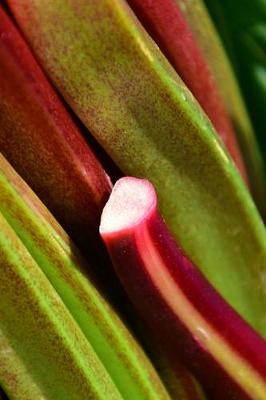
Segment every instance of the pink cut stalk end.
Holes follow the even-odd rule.
[[[266,353],[265,340],[256,333],[211,285],[173,239],[166,225],[157,210],[157,197],[152,184],[145,180],[127,177],[119,180],[115,186],[102,215],[100,232],[113,262],[115,270],[129,297],[149,329],[149,334],[153,335],[173,366],[182,361],[195,375],[211,397],[219,400],[230,399],[266,399]]]
[[[123,177],[116,182],[109,200],[103,210],[100,227],[100,233],[105,236],[114,235],[118,232],[129,230],[142,222],[148,215],[156,210],[157,204],[157,197],[154,189],[152,185],[149,181],[132,177]]]

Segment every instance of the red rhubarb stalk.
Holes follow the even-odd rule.
[[[146,0],[127,0],[127,1],[145,28],[157,44],[194,95],[210,119],[236,164],[243,178],[247,181],[247,174],[234,130],[225,106],[219,92],[213,75],[210,69],[189,25],[183,16],[175,0],[158,0],[154,1]]]
[[[176,244],[157,210],[157,198],[153,187],[148,181],[127,177],[117,182],[102,214],[100,232],[112,259],[117,273],[129,296],[143,318],[159,340],[163,349],[173,364],[177,363],[179,359],[183,360],[200,381],[211,396],[216,399],[249,399],[266,400],[266,343],[229,305],[210,284]]]
[[[35,60],[24,40],[4,10],[0,7],[0,150],[23,178],[37,194],[64,227],[81,247],[85,242],[88,248],[88,235],[90,239],[90,246],[93,242],[97,248],[98,228],[101,210],[111,190],[111,184],[102,166],[83,137],[78,127],[71,117],[50,83]]]

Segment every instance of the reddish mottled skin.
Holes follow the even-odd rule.
[[[248,181],[247,175],[239,146],[237,142],[236,136],[222,99],[219,94],[213,75],[208,66],[203,54],[194,37],[191,29],[186,21],[183,17],[175,0],[158,0],[154,1],[146,0],[127,0],[139,19],[178,73],[197,99],[210,119],[235,162],[243,178]]]
[[[43,399],[70,400],[123,400],[112,380],[90,344],[87,340],[60,297],[11,227],[0,213],[0,307],[0,381],[9,398],[21,400],[39,400]]]
[[[158,256],[150,255],[151,249],[146,247],[145,240],[140,242],[141,232],[148,231],[149,238],[159,255],[165,268],[169,271],[176,284],[177,294],[180,290],[193,307],[208,323],[213,329],[221,335],[222,341],[232,348],[234,353],[241,357],[266,381],[266,342],[231,307],[209,283],[183,252],[173,239],[166,225],[157,210],[157,201],[154,196],[153,205],[148,198],[146,208],[136,222],[123,227],[114,226],[113,231],[110,224],[105,228],[106,215],[102,220],[101,227],[101,235],[107,247],[117,273],[131,300],[144,320],[160,342],[163,349],[173,364],[179,363],[180,357],[196,376],[213,399],[250,399],[244,388],[239,385],[232,374],[229,375],[220,363],[216,361],[213,354],[204,348],[203,342],[198,340],[184,323],[181,316],[176,315],[150,277],[147,267],[147,259],[151,260]],[[127,202],[132,208],[132,201],[124,189],[122,208],[126,210]],[[116,205],[109,203],[114,205],[108,211],[108,215],[116,215]],[[143,254],[150,254],[145,260]],[[123,178],[127,183],[130,178]],[[210,331],[206,335],[213,335]],[[115,197],[115,191],[111,196]],[[122,188],[122,179],[120,184]]]
[[[139,345],[115,312],[105,300],[102,294],[97,289],[88,264],[82,257],[69,238],[46,208],[25,183],[15,172],[0,154],[0,216],[3,215],[10,224],[29,252],[52,285],[79,326],[87,340],[91,345],[124,399],[131,400],[170,400],[168,395],[158,376]],[[0,358],[2,363],[1,350],[1,333],[0,336]],[[1,366],[0,368],[0,383],[1,381]],[[40,400],[37,396],[33,400]],[[83,397],[82,400],[88,399]]]
[[[266,378],[266,343],[223,299],[213,288],[207,281],[199,271],[177,245],[170,234],[164,222],[158,213],[154,212],[149,217],[146,222],[148,227],[150,238],[155,243],[156,248],[175,281],[190,302],[222,335],[243,358],[248,359]]]
[[[65,228],[81,246],[95,241],[101,210],[111,189],[111,184],[103,168],[84,139],[49,82],[38,65],[24,41],[2,8],[0,10],[0,150],[53,213]]]
[[[250,196],[231,159],[220,145],[212,125],[191,93],[139,23],[125,0],[55,0],[51,2],[44,0],[7,0],[13,15],[48,75],[66,101],[118,166],[124,174],[148,178],[155,186],[158,193],[162,213],[172,233],[185,251],[223,296],[259,331],[266,335],[265,306],[266,301],[263,281],[266,250],[265,229]]]

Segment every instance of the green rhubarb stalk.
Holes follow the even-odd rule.
[[[224,100],[225,105],[233,123],[247,168],[250,179],[251,188],[257,205],[264,216],[266,212],[265,206],[266,202],[265,168],[262,157],[248,113],[246,106],[243,100],[241,92],[232,67],[216,28],[209,15],[207,8],[202,0],[175,0],[179,6],[184,16],[188,22],[202,51],[215,78],[220,93]]]
[[[179,244],[174,241],[158,211],[156,194],[153,187],[147,180],[126,177],[121,179],[116,183],[102,214],[100,228],[100,233],[106,245],[117,273],[130,299],[159,343],[163,352],[174,366],[182,359],[199,380],[212,399],[220,400],[247,399],[265,400],[266,392],[266,342],[227,303],[202,275],[195,265],[187,258]]]
[[[124,399],[153,400],[171,400],[154,369],[136,341],[111,307],[107,303],[89,278],[90,274],[89,267],[81,258],[69,238],[40,201],[9,165],[4,158],[0,156],[0,210],[8,221],[55,289],[76,321],[116,385]]]
[[[214,0],[205,0],[215,24],[228,53],[243,91],[245,98],[257,135],[258,140],[265,157],[266,144],[265,133],[266,115],[265,111],[266,95],[266,6],[265,0],[254,0],[251,2],[248,0],[236,0],[232,1],[224,0],[222,2]]]
[[[0,383],[10,399],[23,400],[60,400],[107,399],[118,400],[122,399],[117,389],[90,344],[85,337],[56,292],[39,267],[5,219],[0,213],[0,316]]]
[[[121,0],[55,0],[49,4],[44,0],[8,0],[11,10],[45,70],[72,108],[125,174],[148,178],[155,186],[158,195],[161,212],[171,231],[186,253],[231,305],[259,332],[266,334],[265,308],[266,304],[265,289],[266,237],[263,223],[251,198],[232,162],[216,135],[208,119],[202,112],[198,104],[150,38],[142,28],[125,2]]]
[[[182,14],[178,5],[174,0],[159,0],[151,3],[150,0],[126,0],[144,27],[157,44],[163,53],[197,100],[207,115],[235,163],[244,179],[248,182],[247,173],[233,127],[216,85],[216,83],[199,46],[188,23]]]

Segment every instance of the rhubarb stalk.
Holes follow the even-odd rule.
[[[213,124],[236,164],[243,178],[247,181],[247,175],[242,157],[235,133],[226,109],[217,87],[215,80],[202,52],[195,39],[192,30],[180,11],[179,7],[175,0],[158,0],[154,3],[149,0],[126,0],[130,5],[145,28],[158,45],[161,50],[184,81],[201,105]]]
[[[21,179],[0,154],[0,211],[20,239],[62,300],[102,363],[124,399],[131,400],[171,400],[149,361],[134,338],[122,322],[118,315],[98,289],[92,276],[92,268],[81,256],[69,238],[53,217],[25,183]],[[108,289],[113,286],[109,283]]]
[[[153,186],[147,181],[134,178],[122,178],[117,182],[102,214],[100,233],[108,249],[118,275],[132,301],[143,318],[155,334],[173,364],[181,358],[192,370],[213,398],[218,399],[266,399],[266,345],[264,340],[239,316],[209,283],[183,252],[170,235],[167,227],[157,210],[157,199]]]
[[[81,132],[34,58],[30,50],[21,35],[0,5],[0,150],[32,188],[64,227],[81,247],[86,250],[98,249],[97,236],[97,228],[99,223],[101,210],[111,190],[111,183],[101,164],[97,159],[93,151],[82,136]],[[91,239],[88,246],[88,235]]]
[[[266,2],[263,0],[254,0],[251,2],[247,0],[237,0],[231,1],[225,0],[221,1],[213,0],[205,0],[211,15],[223,42],[237,75],[244,94],[246,103],[249,109],[257,135],[264,157],[266,148],[265,130],[266,118],[265,108],[266,98],[266,74],[265,70],[266,62],[265,58],[266,48],[265,22],[266,20]]]
[[[266,334],[264,275],[266,252],[265,228],[244,184],[231,160],[214,131],[208,119],[194,98],[138,21],[125,0],[55,0],[51,3],[44,0],[7,0],[8,4],[17,22],[48,75],[73,110],[124,174],[148,178],[155,186],[163,215],[172,233],[184,250],[215,287],[238,312],[261,333]]]
[[[215,79],[220,94],[226,107],[238,139],[247,170],[252,191],[258,207],[264,217],[266,217],[266,200],[265,173],[262,155],[256,139],[255,133],[252,125],[234,72],[215,26],[208,12],[203,0],[175,0],[188,24],[193,32],[194,37],[203,54],[206,61]]]

